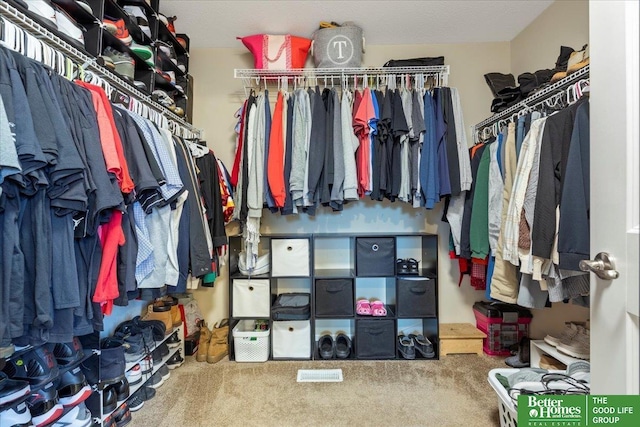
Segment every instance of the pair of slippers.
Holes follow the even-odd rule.
[[[383,317],[387,315],[387,311],[383,302],[377,299],[373,299],[370,301],[366,299],[362,298],[357,300],[356,305],[356,315],[368,316]]]

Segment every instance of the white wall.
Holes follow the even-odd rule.
[[[360,201],[347,206],[343,212],[337,214],[322,208],[314,219],[305,215],[284,217],[264,212],[263,232],[309,233],[314,232],[354,232],[358,231],[401,232],[424,231],[439,234],[439,296],[441,322],[475,322],[471,307],[474,302],[483,298],[483,293],[470,288],[468,277],[459,288],[457,262],[448,259],[448,240],[449,226],[440,222],[441,207],[433,211],[409,208],[403,203]],[[233,79],[233,68],[252,68],[252,56],[242,47],[237,49],[204,49],[191,51],[190,70],[195,79],[194,125],[204,130],[208,144],[230,169],[235,148],[234,126],[236,122],[233,116],[245,98],[242,81]],[[448,85],[459,88],[467,128],[490,115],[489,107],[492,97],[482,77],[486,72],[510,68],[509,43],[458,44],[394,46],[368,46],[363,66],[380,66],[388,60],[424,56],[445,56],[445,62],[452,67]],[[210,324],[228,316],[228,276],[225,268],[213,289],[202,288],[194,292],[205,317]],[[237,232],[237,227],[233,225],[227,228],[230,234]]]

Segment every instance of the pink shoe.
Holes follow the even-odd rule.
[[[383,302],[379,300],[372,300],[370,304],[372,312],[372,315],[378,317],[384,317],[387,315],[387,311]]]
[[[356,314],[361,315],[368,316],[372,315],[372,309],[370,304],[368,300],[366,299],[358,299],[356,303]]]

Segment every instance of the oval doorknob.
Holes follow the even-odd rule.
[[[617,270],[615,270],[615,264],[613,258],[607,252],[602,252],[597,254],[593,260],[584,260],[580,261],[579,266],[580,270],[595,273],[600,279],[607,280],[613,280],[618,278],[619,274]]]

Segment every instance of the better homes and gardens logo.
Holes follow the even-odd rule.
[[[518,395],[518,427],[582,427],[601,426],[640,427],[640,395],[612,395],[606,396],[584,395],[558,395],[554,396],[536,395]]]
[[[559,427],[566,426],[579,427],[585,425],[586,412],[584,396],[555,396],[533,395],[520,395],[518,401],[519,427]]]

